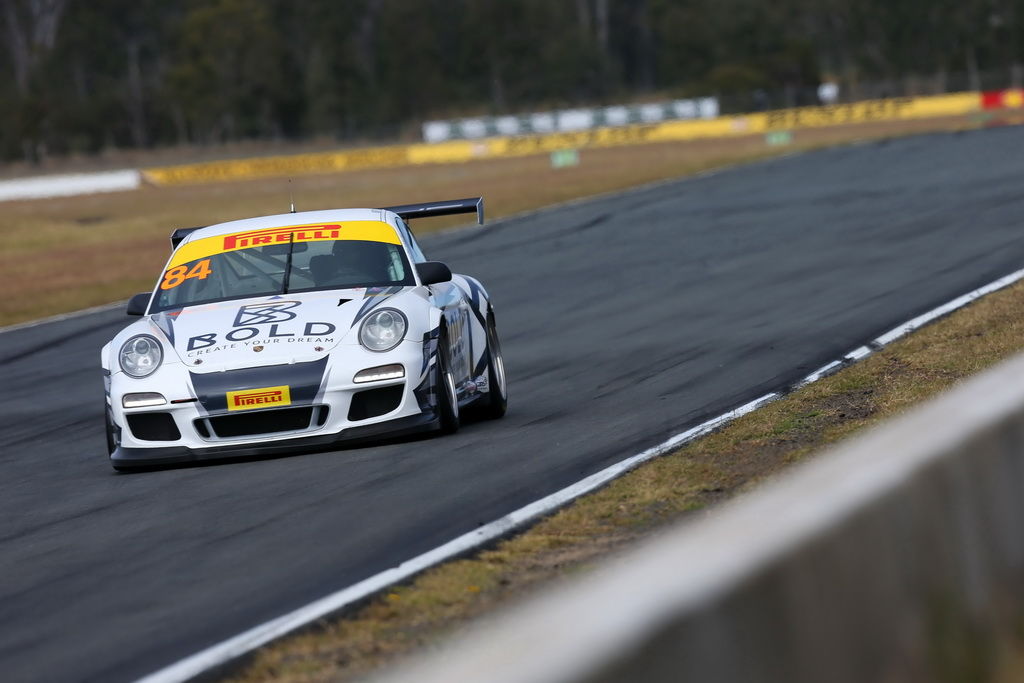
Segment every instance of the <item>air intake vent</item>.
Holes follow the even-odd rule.
[[[176,441],[182,437],[171,415],[165,412],[145,413],[130,414],[126,416],[130,431],[138,440],[153,441]]]
[[[352,399],[348,416],[349,421],[359,421],[383,415],[393,411],[399,407],[404,391],[404,383],[399,385],[367,390],[356,393]]]
[[[238,414],[212,417],[196,421],[197,432],[203,433],[201,423],[205,421],[216,437],[227,438],[305,430],[309,429],[314,420],[314,412],[319,413],[316,422],[321,426],[326,418],[327,406],[311,407],[305,407],[257,411]]]

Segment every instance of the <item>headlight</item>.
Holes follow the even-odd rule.
[[[148,376],[157,370],[162,361],[163,354],[161,345],[156,338],[149,335],[138,335],[129,339],[121,348],[119,355],[119,363],[122,370],[131,377],[140,378]]]
[[[400,364],[391,364],[362,370],[355,374],[353,378],[353,383],[363,383],[387,380],[405,378],[404,366]]]
[[[407,327],[407,321],[405,317],[400,311],[390,308],[385,308],[373,312],[364,319],[359,334],[360,343],[369,350],[379,352],[391,350],[403,340]]]
[[[130,393],[122,395],[122,406],[125,408],[138,408],[165,405],[167,401],[161,393],[147,392],[143,393]]]

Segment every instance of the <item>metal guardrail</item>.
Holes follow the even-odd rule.
[[[497,136],[535,135],[562,132],[573,132],[597,128],[656,123],[669,120],[711,119],[720,115],[718,100],[712,96],[692,99],[686,99],[638,104],[577,108],[525,114],[490,117],[474,117],[446,120],[427,121],[422,126],[423,142],[434,143],[465,139],[478,139]]]
[[[949,393],[792,471],[788,475],[718,509],[705,519],[676,528],[578,582],[555,587],[430,655],[381,677],[386,682],[438,683],[459,680],[485,680],[495,683],[573,683],[628,680],[769,683],[843,683],[912,680],[984,680],[999,667],[999,652],[1021,647],[1019,625],[1024,622],[1024,369],[1022,355],[973,379]]]

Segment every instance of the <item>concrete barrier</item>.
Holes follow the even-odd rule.
[[[383,676],[382,680],[425,683],[484,680],[494,683],[553,683],[613,681],[693,681],[701,683],[849,683],[869,681],[955,681],[1024,680],[1024,468],[1024,359],[1022,355],[973,379],[953,391],[818,458],[695,521],[669,531],[583,579],[554,587],[507,613],[483,620],[474,632]]]
[[[141,183],[141,175],[138,170],[129,170],[76,174],[42,176],[0,181],[0,201],[6,201],[22,199],[31,199],[132,190],[137,189]]]

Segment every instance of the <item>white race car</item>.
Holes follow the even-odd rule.
[[[153,292],[135,295],[128,303],[128,314],[143,316],[118,334],[101,352],[106,392],[106,434],[111,463],[118,470],[237,456],[250,456],[319,448],[342,441],[400,435],[423,430],[456,431],[466,408],[495,419],[506,411],[506,380],[492,303],[483,286],[472,277],[452,274],[445,264],[427,260],[405,221],[412,218],[475,212],[483,223],[482,198],[384,208],[313,211],[245,219],[206,227],[176,230],[171,238],[174,250]]]

